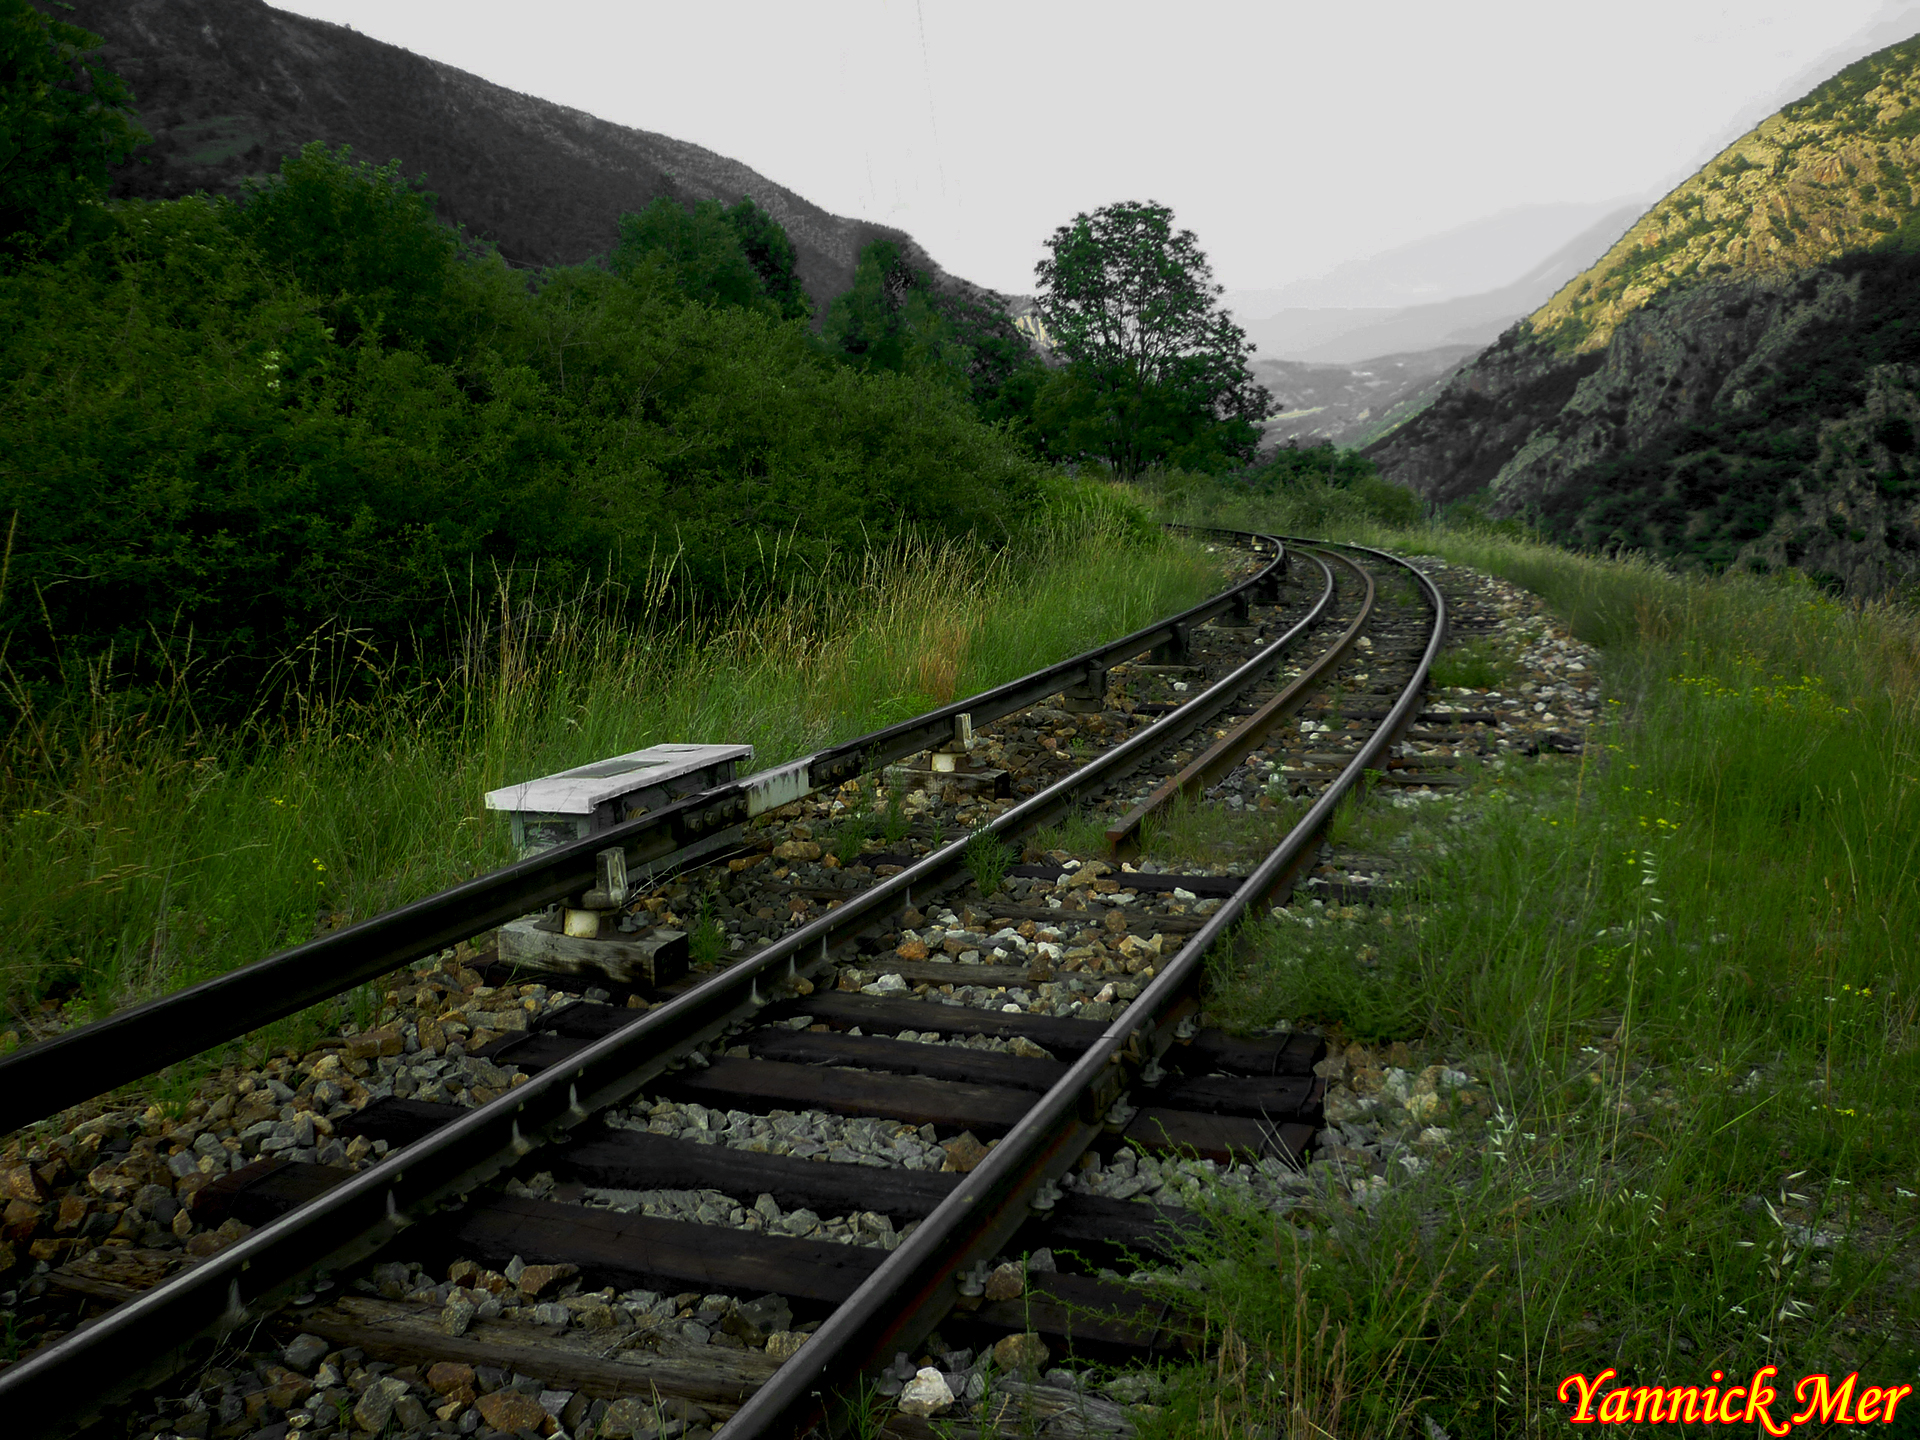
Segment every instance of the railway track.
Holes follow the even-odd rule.
[[[258,1412],[196,1422],[202,1435],[251,1434],[259,1412],[312,1435],[383,1429],[396,1409],[446,1433],[645,1430],[638,1415],[591,1404],[647,1396],[655,1421],[723,1422],[725,1436],[795,1435],[838,1422],[870,1387],[905,1396],[891,1433],[926,1433],[914,1409],[981,1428],[1050,1354],[1149,1355],[1194,1343],[1163,1303],[1102,1273],[1102,1260],[1177,1245],[1179,1215],[1074,1184],[1100,1165],[1201,1166],[1248,1183],[1280,1183],[1301,1161],[1320,1114],[1314,1036],[1230,1037],[1197,1024],[1205,965],[1312,864],[1333,810],[1362,783],[1448,783],[1392,760],[1445,631],[1445,602],[1423,575],[1387,555],[1239,536],[1244,576],[1214,601],[1085,656],[795,764],[714,786],[446,894],[0,1060],[0,1111],[16,1127],[549,902],[621,911],[623,928],[697,926],[721,952],[679,979],[489,967],[489,996],[515,995],[517,1026],[495,1009],[440,1013],[458,977],[410,971],[411,1020],[350,1038],[338,1062],[252,1096],[278,1158],[201,1137],[167,1161],[206,1179],[189,1190],[191,1222],[228,1241],[158,1281],[69,1274],[59,1288],[104,1312],[0,1372],[0,1408],[74,1431],[180,1370],[207,1340],[270,1324],[302,1339],[305,1369],[264,1376]],[[1171,874],[1133,859],[1169,813],[1195,806],[1242,813],[1274,830],[1237,874]],[[339,1356],[400,1367],[343,1405]],[[495,1084],[449,1087],[444,1075],[474,1064]],[[877,780],[891,799],[884,819],[867,809]]]

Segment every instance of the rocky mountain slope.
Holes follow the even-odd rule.
[[[1875,243],[1892,234],[1920,238],[1912,191],[1920,179],[1920,36],[1862,59],[1744,135],[1645,214],[1594,266],[1567,284],[1526,322],[1531,333],[1559,350],[1591,351],[1604,347],[1622,320],[1660,292],[1691,278],[1725,273],[1768,274],[1790,272]]]
[[[1525,515],[1560,539],[1601,548],[1637,549],[1710,568],[1795,566],[1848,593],[1872,594],[1920,576],[1920,518],[1912,501],[1913,422],[1920,413],[1920,349],[1905,332],[1920,332],[1920,227],[1912,186],[1920,177],[1920,36],[1871,55],[1757,127],[1655,207],[1599,262],[1457,373],[1430,407],[1369,449],[1386,474],[1441,504],[1475,496],[1495,515]]]
[[[1252,362],[1255,379],[1267,387],[1281,407],[1281,412],[1263,423],[1264,444],[1329,441],[1340,446],[1360,446],[1406,419],[1435,396],[1457,368],[1475,353],[1471,345],[1455,345],[1372,358],[1349,365],[1313,364],[1295,361],[1264,359]]]
[[[102,57],[133,86],[141,122],[155,140],[115,177],[115,195],[165,199],[199,190],[233,192],[244,177],[271,172],[282,156],[313,140],[350,145],[359,158],[382,164],[397,158],[407,177],[421,176],[438,196],[442,217],[495,244],[510,262],[524,267],[574,263],[612,248],[617,217],[664,195],[684,201],[752,199],[783,224],[798,250],[800,276],[817,305],[849,288],[860,248],[872,238],[893,238],[938,275],[938,269],[900,232],[831,214],[738,162],[683,141],[607,123],[581,111],[513,92],[465,72],[332,24],[283,12],[250,0],[34,0],[48,13],[103,36]]]

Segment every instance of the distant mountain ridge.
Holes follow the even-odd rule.
[[[1632,549],[1718,569],[1796,567],[1856,596],[1920,581],[1920,279],[1920,36],[1861,59],[1753,129],[1647,212],[1607,254],[1455,375],[1429,407],[1368,450],[1386,474],[1440,504],[1476,498],[1495,516],[1526,516],[1558,538],[1601,549]]]
[[[170,198],[200,190],[232,194],[244,177],[272,172],[282,156],[313,140],[352,147],[358,158],[380,165],[397,158],[408,178],[424,174],[445,219],[496,245],[510,263],[527,268],[576,263],[613,247],[617,217],[663,196],[683,201],[752,199],[783,225],[796,246],[800,277],[818,307],[850,286],[860,248],[873,239],[891,239],[941,282],[952,280],[907,235],[891,228],[832,214],[739,162],[684,141],[608,123],[584,112],[519,93],[341,26],[280,11],[253,0],[33,0],[45,12],[103,36],[102,58],[131,83],[142,123],[155,140],[115,175],[115,197]]]
[[[1266,356],[1313,363],[1338,364],[1361,362],[1380,356],[1443,347],[1486,345],[1593,261],[1640,214],[1636,206],[1609,211],[1511,283],[1479,293],[1395,308],[1292,307],[1242,325]]]

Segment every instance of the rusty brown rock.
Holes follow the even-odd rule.
[[[62,1196],[59,1202],[55,1229],[62,1231],[69,1231],[78,1228],[85,1220],[89,1212],[89,1202],[86,1196],[74,1193],[69,1193]]]
[[[469,1365],[457,1362],[441,1361],[431,1365],[425,1376],[428,1386],[438,1395],[449,1396],[462,1387],[471,1387],[475,1377],[473,1368]]]
[[[896,948],[895,954],[900,958],[910,961],[927,960],[929,952],[925,943],[917,938],[905,941]]]
[[[1005,1337],[992,1347],[994,1363],[1003,1370],[1017,1372],[1036,1372],[1044,1368],[1051,1352],[1038,1334],[1029,1332]]]
[[[14,1199],[8,1201],[0,1220],[7,1238],[19,1240],[30,1238],[42,1218],[43,1208],[40,1204],[20,1199]]]
[[[383,1056],[390,1057],[401,1055],[404,1048],[404,1037],[398,1024],[391,1024],[363,1032],[347,1038],[347,1052],[350,1058],[368,1060]]]
[[[102,1165],[96,1165],[86,1172],[86,1187],[104,1200],[131,1200],[136,1190],[146,1184],[146,1179],[112,1162]]]
[[[305,1376],[281,1366],[269,1365],[264,1369],[270,1383],[264,1392],[267,1401],[283,1410],[290,1410],[304,1405],[314,1390],[313,1382]]]
[[[578,1274],[578,1266],[569,1264],[526,1265],[519,1278],[518,1285],[522,1293],[530,1297],[536,1297],[556,1283]]]
[[[525,1429],[544,1431],[547,1413],[536,1398],[510,1390],[501,1390],[477,1398],[474,1407],[488,1426],[495,1430],[509,1432]]]
[[[37,1203],[47,1198],[48,1188],[29,1165],[22,1164],[9,1167],[0,1173],[0,1197]]]
[[[969,1130],[940,1145],[947,1155],[942,1167],[943,1172],[968,1173],[986,1158],[988,1150]]]
[[[984,1292],[985,1298],[991,1301],[1002,1301],[1016,1299],[1025,1292],[1025,1275],[1023,1267],[1019,1263],[1009,1262],[996,1267],[987,1279]]]

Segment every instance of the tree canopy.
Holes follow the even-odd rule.
[[[1271,394],[1255,382],[1247,363],[1254,347],[1218,303],[1219,287],[1192,231],[1174,229],[1171,209],[1153,203],[1123,202],[1078,215],[1048,240],[1049,255],[1035,267],[1041,288],[1037,309],[1066,368],[1049,379],[1036,401],[1034,421],[1055,453],[1101,457],[1121,476],[1133,479],[1156,462],[1210,470],[1250,462],[1260,439],[1259,421],[1275,411]]]
[[[985,421],[1004,422],[1018,435],[1023,435],[1042,367],[1025,335],[1015,326],[999,296],[951,280],[940,286],[892,240],[876,240],[863,247],[852,288],[830,304],[821,330],[824,341],[858,369],[919,375],[968,398]]]
[[[83,53],[100,45],[100,37],[43,15],[24,0],[0,0],[0,257],[53,252],[80,232],[97,233],[105,221],[101,209],[107,190],[108,171],[147,138],[130,117],[132,95],[121,78],[103,66],[82,60]]]
[[[190,671],[205,714],[252,705],[265,676],[321,627],[354,633],[374,653],[428,670],[449,660],[449,589],[494,573],[547,590],[592,583],[632,604],[668,602],[721,605],[910,533],[1010,540],[1039,517],[1054,487],[1046,473],[972,409],[964,390],[914,373],[847,365],[797,321],[781,319],[719,208],[663,212],[660,232],[698,245],[646,249],[632,266],[580,265],[528,276],[436,221],[431,200],[395,173],[313,145],[236,201],[132,202],[101,211],[108,232],[89,243],[0,272],[0,512],[10,546],[0,604],[0,663],[18,695],[84,688],[90,665],[135,685]]]

